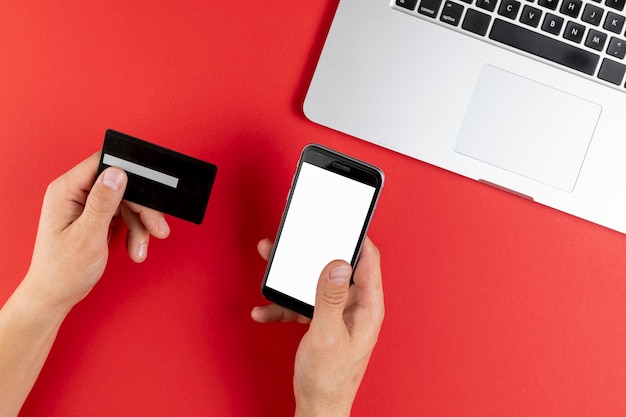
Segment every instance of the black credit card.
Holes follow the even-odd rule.
[[[215,165],[112,130],[107,130],[102,151],[98,174],[108,167],[113,166],[122,169],[127,173],[128,181],[124,199],[197,224],[202,223],[217,170]]]

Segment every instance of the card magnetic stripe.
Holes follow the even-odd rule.
[[[107,154],[103,154],[102,163],[110,166],[114,166],[122,169],[129,173],[135,174],[140,176],[177,189],[179,179],[175,177],[158,171],[136,163],[131,162],[113,155]]]

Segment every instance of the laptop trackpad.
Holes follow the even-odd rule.
[[[481,72],[454,147],[457,152],[568,192],[573,190],[601,110],[599,105],[528,79],[486,64]]]

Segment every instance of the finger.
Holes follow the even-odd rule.
[[[376,334],[382,323],[385,313],[383,288],[382,281],[382,275],[380,265],[380,253],[378,249],[369,238],[366,238],[363,245],[355,270],[353,278],[354,283],[351,296],[355,302],[354,304],[359,306],[359,310],[357,315],[366,315],[367,317],[363,319],[372,325],[365,328],[374,329]]]
[[[147,255],[150,233],[141,220],[138,215],[125,205],[122,205],[120,213],[128,229],[128,233],[126,241],[127,249],[130,257],[134,262],[139,263],[143,262],[147,257]]]
[[[349,297],[350,278],[352,274],[352,267],[346,262],[339,259],[328,264],[323,270],[318,281],[312,325],[319,325],[330,328],[337,326],[343,326],[343,313]]]
[[[67,177],[68,189],[89,193],[96,179],[101,152],[97,151],[89,157],[85,159],[65,174],[63,175]],[[76,201],[79,202],[80,198],[83,194],[81,193],[76,196],[77,197]],[[82,203],[86,202],[83,198]]]
[[[292,322],[294,321],[305,324],[310,322],[310,319],[294,312],[286,308],[273,304],[261,307],[256,307],[252,310],[251,315],[252,319],[260,323],[281,322]]]
[[[125,172],[117,168],[107,168],[98,178],[91,188],[86,200],[84,209],[77,221],[81,223],[81,228],[85,231],[86,235],[91,235],[96,236],[101,233],[105,239],[107,237],[111,221],[121,202],[127,182],[127,177]]]
[[[258,242],[257,247],[257,249],[262,258],[267,261],[270,257],[273,246],[273,244],[271,240],[266,238]]]
[[[370,239],[366,236],[357,263],[354,275],[354,284],[357,288],[372,289],[376,290],[380,289],[382,292],[382,275],[380,265],[380,253],[378,249]]]
[[[170,228],[164,216],[161,212],[148,208],[132,202],[124,201],[123,205],[125,205],[131,212],[135,213],[148,231],[149,234],[159,239],[164,239],[168,237],[170,233]]]
[[[47,188],[42,211],[48,211],[55,214],[52,216],[43,216],[41,220],[45,222],[50,222],[49,226],[58,230],[63,230],[77,219],[82,213],[89,193],[96,180],[98,162],[100,153],[98,152],[83,161],[56,179]]]

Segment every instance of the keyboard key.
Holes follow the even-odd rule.
[[[584,35],[585,29],[583,25],[570,21],[569,21],[564,32],[563,36],[567,39],[574,42],[579,43],[582,41]]]
[[[538,3],[540,6],[548,8],[552,10],[556,10],[558,4],[558,0],[539,0]]]
[[[544,31],[558,36],[564,23],[564,19],[558,16],[547,13],[541,28]]]
[[[574,18],[578,17],[582,8],[582,0],[564,0],[561,6],[560,11],[561,13]]]
[[[596,26],[600,24],[604,11],[603,9],[592,4],[587,4],[584,9],[582,17],[582,21]]]
[[[625,21],[626,23],[626,19],[624,16],[617,14],[613,12],[608,12],[603,28],[612,32],[617,33],[621,33],[624,26]]]
[[[502,1],[498,10],[498,14],[511,19],[515,20],[520,9],[521,5],[518,1],[514,0],[502,0]]]
[[[604,46],[608,37],[605,33],[592,29],[590,29],[585,42],[585,46],[600,51],[604,50]]]
[[[478,7],[492,12],[495,10],[496,6],[497,0],[477,0],[476,5]]]
[[[396,5],[407,9],[412,11],[415,9],[417,2],[417,0],[396,0]]]
[[[487,33],[491,18],[489,15],[482,13],[472,9],[468,9],[464,20],[462,24],[462,28],[470,32],[483,36]]]
[[[626,0],[606,0],[605,4],[609,7],[616,9],[620,11],[623,10],[626,3]]]
[[[611,60],[605,58],[603,61],[598,74],[598,78],[616,85],[621,85],[626,71],[626,65],[621,64]]]
[[[441,6],[442,0],[422,0],[417,10],[419,14],[425,15],[434,18],[436,17],[438,13]]]
[[[442,13],[440,19],[443,22],[454,26],[458,26],[462,14],[465,8],[461,5],[448,0],[447,0],[444,5]]]
[[[607,50],[607,54],[620,59],[624,59],[626,55],[626,41],[618,38],[612,37],[609,43]]]
[[[521,14],[520,21],[521,22],[532,27],[536,27],[538,26],[542,16],[542,11],[536,8],[526,5],[525,5],[523,9]]]
[[[501,19],[495,19],[492,29],[489,35],[490,39],[520,50],[568,67],[580,72],[590,75],[594,74],[599,61],[599,56],[590,52],[530,30],[505,21]]]

